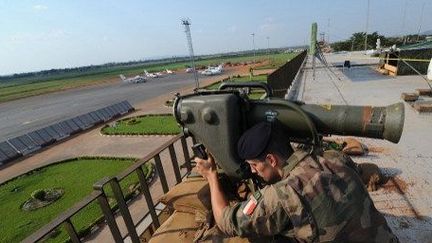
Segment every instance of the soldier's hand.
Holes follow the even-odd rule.
[[[208,155],[208,159],[206,160],[196,157],[194,159],[195,163],[196,161],[196,166],[197,172],[205,178],[207,179],[211,176],[216,174],[217,173],[216,166],[213,156],[209,153],[207,153]]]

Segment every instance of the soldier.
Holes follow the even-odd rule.
[[[238,143],[238,155],[250,165],[252,172],[261,177],[268,185],[261,190],[256,192],[249,200],[229,206],[218,179],[214,160],[210,153],[208,160],[196,159],[197,171],[208,180],[210,189],[213,214],[217,224],[224,233],[231,236],[240,236],[255,239],[270,237],[277,241],[308,242],[398,242],[397,238],[391,231],[385,219],[377,210],[356,171],[355,163],[347,156],[335,151],[325,153],[321,156],[316,156],[301,150],[294,152],[289,142],[282,127],[277,123],[261,122],[244,133]]]

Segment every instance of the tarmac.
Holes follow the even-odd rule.
[[[376,163],[386,175],[393,177],[378,190],[370,193],[377,209],[383,213],[393,231],[399,238],[401,242],[432,242],[432,189],[430,183],[432,179],[432,116],[426,113],[420,114],[404,101],[405,111],[405,121],[404,128],[400,142],[396,144],[383,140],[363,138],[359,139],[370,148],[367,156],[353,157],[354,161],[361,163]],[[301,79],[302,86],[300,92],[300,99],[307,103],[313,103],[384,106],[399,102],[403,102],[400,97],[402,92],[413,92],[418,88],[429,88],[424,79],[419,76],[401,76],[393,77],[381,75],[373,70],[374,66],[355,66],[349,69],[331,68],[335,76],[318,62],[315,72],[315,80],[313,80],[313,70],[309,59]],[[351,63],[362,64],[376,64],[376,60],[369,59],[360,52],[349,54],[325,55],[329,64],[336,65],[345,60],[351,60]]]
[[[127,99],[133,105],[138,104],[161,95],[169,93],[187,86],[193,85],[195,81],[192,73],[177,72],[173,75],[168,75],[158,78],[149,78],[146,83],[133,84],[129,83],[124,83],[118,79],[118,82],[108,84],[101,84],[80,88],[63,91],[20,99],[3,103],[0,103],[0,141],[4,141],[11,138],[19,136],[46,126],[90,112]],[[207,76],[199,75],[202,80],[207,79]],[[225,71],[226,75],[231,72],[232,68]]]

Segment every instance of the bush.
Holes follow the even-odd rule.
[[[46,195],[46,191],[42,189],[38,189],[36,190],[31,193],[31,197],[38,200],[43,201],[45,200]]]
[[[126,124],[129,125],[134,125],[139,123],[140,121],[134,118],[133,119],[127,120]]]

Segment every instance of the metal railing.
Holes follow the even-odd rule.
[[[93,192],[89,195],[46,225],[26,238],[23,242],[35,242],[41,240],[62,225],[64,226],[72,242],[81,242],[81,238],[73,224],[71,218],[87,206],[92,203],[97,201],[103,214],[103,218],[106,222],[111,232],[111,234],[115,242],[123,242],[128,236],[132,242],[140,242],[139,236],[136,228],[149,214],[151,218],[152,224],[157,229],[160,225],[159,220],[149,185],[146,180],[142,166],[150,160],[154,161],[156,170],[164,193],[168,192],[169,188],[169,184],[167,180],[161,158],[161,153],[168,150],[175,177],[175,184],[181,182],[183,177],[189,173],[192,168],[187,139],[182,133],[174,137],[140,160],[117,175],[113,177],[105,177],[93,185]],[[141,218],[137,224],[134,223],[132,217],[127,201],[121,187],[120,182],[133,173],[137,175],[140,187],[140,191],[144,197],[149,211]],[[105,190],[107,185],[111,188],[118,207],[118,212],[123,219],[128,233],[123,237],[120,231],[119,226],[115,219],[117,211],[110,205]],[[186,171],[183,176],[180,170],[176,151],[174,146],[176,142],[180,142]]]

